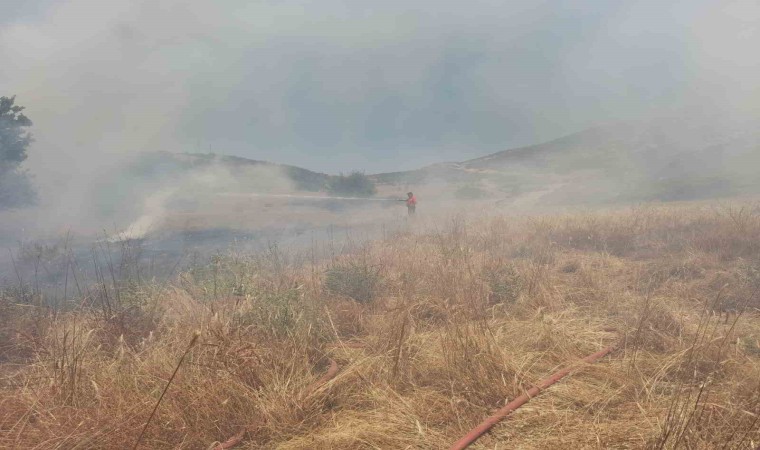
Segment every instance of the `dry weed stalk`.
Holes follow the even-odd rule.
[[[132,448],[135,450],[139,447],[141,441],[146,431],[154,417],[166,393],[171,385],[187,355],[195,345],[200,335],[200,332],[195,332],[192,337],[188,345],[180,358],[156,403],[152,410],[135,443]]]

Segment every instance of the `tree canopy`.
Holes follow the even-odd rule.
[[[0,97],[0,209],[22,206],[34,202],[35,194],[28,176],[20,167],[22,163],[27,157],[27,150],[32,141],[32,135],[27,129],[32,126],[32,121],[23,113],[24,107],[15,105],[15,97]]]
[[[337,195],[353,195],[361,197],[370,197],[376,193],[376,187],[370,178],[362,172],[358,171],[354,171],[347,175],[340,174],[331,178],[327,186],[327,191],[332,194]]]

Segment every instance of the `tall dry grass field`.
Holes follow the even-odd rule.
[[[616,345],[618,350],[595,364],[582,366],[521,408],[476,443],[475,448],[626,448],[751,449],[760,444],[760,213],[752,205],[643,207],[621,212],[487,219],[472,223],[454,218],[432,230],[402,233],[321,261],[272,249],[259,255],[218,257],[211,264],[179,274],[169,285],[104,277],[64,311],[51,311],[11,287],[0,294],[0,447],[32,449],[134,448],[142,432],[139,448],[212,448],[234,436],[237,448],[316,449],[444,449],[495,410],[553,372],[607,346]],[[337,375],[329,380],[323,375],[337,365]]]

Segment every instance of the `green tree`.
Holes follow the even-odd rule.
[[[376,193],[376,187],[372,180],[362,172],[358,171],[354,171],[347,175],[342,174],[332,177],[328,182],[327,188],[328,192],[334,195],[350,195],[364,197],[370,197]]]
[[[35,193],[27,173],[21,170],[20,166],[27,157],[27,149],[32,141],[32,135],[27,129],[32,126],[32,121],[23,114],[24,107],[15,105],[15,97],[0,97],[0,209],[12,208],[29,204],[35,200]]]

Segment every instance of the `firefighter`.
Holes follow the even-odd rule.
[[[408,191],[407,195],[407,199],[405,200],[408,211],[408,215],[412,217],[415,213],[416,208],[417,200],[413,193]]]

